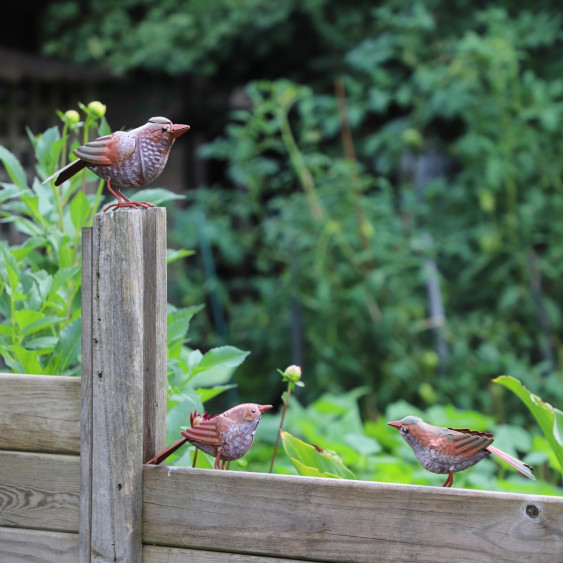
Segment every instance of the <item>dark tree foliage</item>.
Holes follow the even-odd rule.
[[[242,389],[265,389],[278,367],[302,362],[309,394],[366,385],[371,391],[368,406],[378,408],[399,397],[421,405],[442,401],[504,414],[489,379],[504,372],[516,376],[547,399],[561,402],[561,347],[563,166],[561,161],[563,100],[562,17],[559,2],[385,1],[342,2],[335,0],[108,1],[59,2],[52,5],[46,23],[49,38],[44,50],[82,62],[95,62],[119,72],[140,69],[173,75],[200,75],[228,89],[247,83],[248,109],[234,112],[222,133],[199,155],[222,167],[216,184],[190,192],[188,209],[176,213],[171,238],[201,248],[200,256],[214,259],[214,267],[171,272],[174,293],[187,304],[208,300],[208,318],[196,328],[197,339],[211,345],[224,339],[253,353],[239,372]]]

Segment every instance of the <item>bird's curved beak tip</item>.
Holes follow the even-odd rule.
[[[173,136],[175,139],[179,137],[191,129],[189,125],[179,124],[174,124],[172,127],[171,132]]]
[[[387,422],[387,425],[394,427],[398,429],[401,425],[400,421],[390,421],[392,422]]]
[[[260,405],[259,408],[260,412],[262,413],[274,407],[271,405]]]

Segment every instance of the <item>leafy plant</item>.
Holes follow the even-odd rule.
[[[285,451],[288,456],[294,465],[299,475],[305,476],[338,478],[355,479],[354,475],[349,469],[345,467],[340,459],[334,452],[323,450],[317,447],[307,444],[284,431],[280,431]]]
[[[509,389],[521,399],[535,417],[547,441],[559,463],[559,470],[563,475],[563,412],[560,410],[545,402],[539,397],[532,393],[515,378],[508,376],[500,376],[493,381]]]
[[[81,228],[90,224],[100,207],[103,182],[87,170],[57,187],[52,182],[45,185],[40,181],[66,161],[68,151],[88,140],[91,134],[102,135],[110,132],[104,117],[105,107],[97,101],[86,106],[79,105],[86,118],[82,121],[75,110],[59,114],[63,122],[62,136],[56,126],[38,135],[29,134],[37,160],[37,174],[30,186],[22,165],[12,153],[0,145],[0,158],[11,180],[0,185],[1,220],[13,224],[24,240],[19,245],[0,240],[0,356],[6,367],[14,372],[53,375],[80,375],[81,315],[80,289],[81,285]],[[168,361],[169,427],[171,435],[177,435],[178,428],[194,408],[201,410],[204,403],[232,386],[228,384],[234,370],[248,354],[230,346],[211,349],[204,354],[188,346],[186,335],[191,319],[203,307],[193,306],[182,309],[168,305]],[[177,195],[161,188],[142,190],[142,198],[155,203],[176,199]],[[193,252],[184,250],[168,250],[168,263],[189,256]],[[86,181],[93,180],[98,184],[94,193],[88,193]]]
[[[549,446],[542,436],[517,425],[498,423],[494,417],[477,411],[438,405],[425,409],[420,409],[402,400],[390,404],[383,415],[374,420],[361,420],[358,400],[367,389],[360,389],[344,394],[326,394],[305,407],[294,399],[286,417],[287,432],[282,433],[285,455],[279,456],[276,462],[276,472],[315,476],[346,478],[382,482],[440,486],[444,480],[442,476],[430,473],[419,464],[410,448],[396,431],[387,426],[386,421],[399,419],[409,414],[416,414],[431,424],[454,427],[465,427],[494,433],[496,446],[535,466],[538,481],[533,482],[521,476],[515,471],[488,458],[481,461],[474,467],[456,474],[455,486],[460,488],[519,492],[563,496],[563,490],[557,477],[549,468],[556,466],[555,454],[551,460]],[[245,457],[243,465],[237,463],[234,468],[250,465],[256,470],[267,471],[281,414],[264,416],[260,425],[259,438]]]
[[[511,372],[550,401],[562,397],[561,375],[554,343],[561,332],[560,248],[563,168],[557,150],[562,136],[554,118],[563,112],[563,90],[556,53],[561,19],[548,9],[533,14],[496,5],[470,12],[441,4],[434,9],[420,2],[407,9],[395,2],[387,2],[373,9],[362,38],[352,37],[338,68],[331,67],[330,84],[282,79],[252,81],[247,87],[248,109],[234,111],[223,135],[202,149],[202,156],[225,164],[226,172],[218,183],[190,193],[194,208],[178,212],[178,223],[197,213],[205,215],[205,229],[187,231],[193,245],[206,236],[221,277],[178,279],[178,286],[221,301],[229,331],[254,355],[239,372],[241,391],[272,388],[272,382],[254,376],[291,357],[308,371],[307,400],[313,400],[323,392],[369,386],[365,413],[376,412],[401,397],[418,406],[453,402],[457,407],[500,413],[502,419],[521,415],[516,399],[501,399],[490,386],[491,373]],[[217,340],[215,320],[202,316],[194,327],[197,340]]]
[[[283,406],[281,416],[279,429],[274,448],[274,452],[272,458],[269,471],[271,473],[273,469],[277,453],[280,438],[282,434],[283,424],[289,403],[290,397],[296,386],[300,387],[304,387],[304,384],[301,380],[301,367],[293,365],[287,368],[284,372],[278,369],[278,373],[282,375],[282,381],[288,384],[287,389],[282,396]]]
[[[0,158],[11,180],[1,184],[0,199],[0,216],[5,223],[12,223],[16,231],[23,235],[23,243],[9,246],[6,241],[0,241],[0,354],[6,366],[15,372],[53,375],[58,374],[77,375],[79,371],[81,325],[80,321],[81,227],[90,223],[98,209],[101,195],[101,182],[96,193],[89,195],[82,191],[83,173],[57,188],[51,183],[45,186],[40,180],[56,169],[66,152],[68,136],[62,137],[57,127],[53,127],[36,136],[27,131],[35,152],[37,175],[29,186],[24,169],[16,157],[4,147],[0,147]],[[92,129],[101,136],[110,130],[96,101],[87,107],[82,105],[87,117],[84,122],[79,122],[75,115],[62,114],[65,132],[75,134],[82,128],[84,137],[88,138]]]

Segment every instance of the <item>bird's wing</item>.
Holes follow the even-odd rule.
[[[204,444],[215,446],[223,445],[220,435],[220,430],[217,418],[215,417],[211,419],[202,421],[202,422],[194,427],[182,431],[181,434],[189,440],[200,442]]]
[[[433,441],[432,446],[437,452],[451,454],[465,459],[470,457],[483,450],[488,446],[493,443],[493,435],[486,432],[479,432],[465,428],[446,428],[443,436]]]
[[[96,165],[115,165],[129,158],[134,151],[136,143],[135,138],[128,133],[122,131],[118,131],[112,134],[100,137],[74,150],[74,154],[79,158],[89,164]]]

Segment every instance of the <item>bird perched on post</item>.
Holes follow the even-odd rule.
[[[467,429],[458,429],[438,427],[426,423],[418,417],[412,415],[396,421],[386,423],[398,429],[401,435],[413,450],[418,461],[425,469],[438,474],[449,474],[442,487],[451,487],[453,483],[453,473],[471,467],[492,453],[516,469],[525,476],[535,481],[532,467],[491,445],[494,437],[491,433],[474,431]]]
[[[123,188],[142,188],[157,178],[165,167],[172,146],[175,140],[190,129],[190,125],[174,124],[166,117],[151,117],[147,124],[127,132],[117,131],[110,135],[102,136],[73,151],[79,159],[70,163],[46,179],[45,183],[56,177],[55,186],[59,185],[86,167],[106,181],[109,190],[118,200],[104,209],[127,207],[138,208],[155,207],[150,203],[130,200],[119,190]]]
[[[272,408],[272,405],[261,405],[250,403],[245,403],[232,408],[221,414],[210,417],[206,413],[203,415],[191,414],[190,419],[191,427],[181,432],[184,437],[144,464],[154,464],[158,465],[181,446],[188,441],[204,452],[215,457],[214,467],[219,470],[219,462],[223,461],[221,469],[225,469],[225,462],[238,459],[245,455],[252,445],[256,429],[261,419],[262,413]]]

